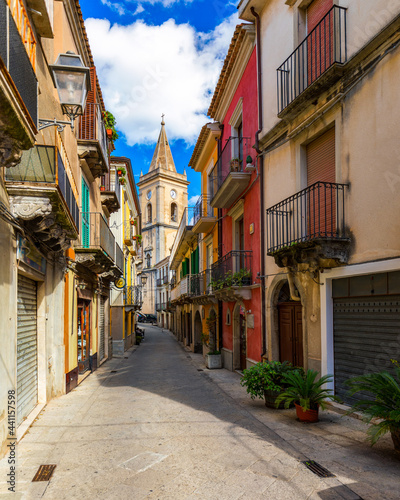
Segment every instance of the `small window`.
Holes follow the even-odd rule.
[[[178,218],[178,209],[176,203],[172,203],[171,206],[171,221],[173,222],[177,222]]]
[[[227,310],[226,319],[226,325],[231,325],[231,313],[229,309]]]
[[[151,223],[152,221],[152,205],[149,203],[147,206],[147,222]]]
[[[148,268],[152,267],[151,266],[151,256],[149,253],[146,258],[147,263],[146,261],[146,263]]]

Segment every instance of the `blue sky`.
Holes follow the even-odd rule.
[[[188,165],[196,141],[202,126],[209,121],[206,114],[237,20],[236,2],[217,0],[94,0],[81,0],[81,6],[106,106],[116,117],[120,138],[116,143],[115,155],[131,157],[136,182],[142,169],[145,174],[148,170],[160,128],[161,114],[165,113],[166,129],[177,170],[181,174],[185,168],[190,182],[189,190],[189,200],[200,193],[200,177]]]

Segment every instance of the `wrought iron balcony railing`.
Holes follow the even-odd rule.
[[[280,250],[302,243],[306,243],[317,239],[348,240],[345,231],[345,191],[348,185],[323,182],[318,182],[267,209],[267,221],[268,255],[272,255]]]
[[[199,198],[194,208],[194,212],[193,225],[196,225],[199,220],[203,218],[210,217],[214,217],[214,210],[210,204],[210,196],[202,194]]]
[[[191,276],[190,285],[190,294],[195,297],[212,294],[212,286],[211,282],[212,280],[211,269],[208,269],[200,273]]]
[[[250,152],[251,144],[251,139],[246,137],[241,138],[237,137],[230,137],[228,140],[221,153],[209,176],[210,181],[210,200],[213,199],[230,173],[237,172],[244,172],[244,168],[246,163],[246,159]]]
[[[159,312],[165,311],[167,308],[167,302],[159,302],[161,303],[156,303],[156,311]]]
[[[101,186],[100,188],[102,193],[106,196],[112,195],[117,201],[116,205],[121,205],[121,191],[120,186],[119,179],[115,172],[109,171],[105,175],[101,176]],[[114,203],[115,205],[115,200]]]
[[[22,0],[0,0],[0,57],[3,61],[26,107],[33,122],[36,127],[38,118],[37,113],[38,108],[37,95],[37,80],[35,75],[36,53],[36,42],[33,30],[26,9]]]
[[[101,213],[91,212],[82,212],[81,217],[81,229],[80,233],[81,239],[80,243],[75,249],[98,249],[105,253],[111,260],[115,261],[115,255],[116,247],[115,238],[108,225],[107,221]]]
[[[104,158],[108,162],[108,156],[107,135],[103,120],[101,115],[100,106],[98,103],[87,103],[83,114],[79,121],[78,134],[78,140],[87,141],[93,141],[98,142]]]
[[[69,211],[70,217],[74,221],[77,233],[79,230],[79,208],[67,173],[59,150],[54,146],[48,146],[36,145],[35,147],[23,153],[20,164],[15,167],[6,169],[5,178],[6,182],[11,183],[22,183],[27,185],[38,186],[38,196],[40,195],[39,184],[57,186],[57,190],[61,195]]]
[[[335,5],[277,70],[277,87],[278,115],[329,69],[336,64],[344,64],[347,60],[346,15],[346,9]]]
[[[228,253],[212,265],[211,273],[212,277],[212,286],[214,291],[228,287],[237,286],[250,286],[252,283],[252,251],[236,251],[236,250]]]
[[[142,286],[138,285],[134,286],[127,286],[125,292],[125,305],[135,306],[139,308],[142,306]]]

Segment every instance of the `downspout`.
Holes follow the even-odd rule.
[[[222,301],[218,298],[218,350],[221,351],[223,347],[223,320],[222,316],[223,312],[223,306]],[[222,209],[218,208],[217,214],[218,218],[218,259],[222,258],[222,238],[223,234],[222,227]],[[222,149],[222,139],[224,131],[224,127],[223,123],[220,127],[221,131],[221,134],[217,144],[218,148],[217,155],[219,160]]]
[[[257,83],[258,105],[258,129],[255,135],[255,148],[258,155],[259,164],[260,186],[260,213],[261,243],[261,252],[260,261],[262,278],[261,279],[261,324],[262,348],[261,359],[267,354],[266,337],[266,308],[265,271],[265,241],[263,235],[265,234],[264,230],[265,218],[264,214],[265,210],[264,189],[264,157],[261,153],[259,146],[259,135],[263,128],[263,111],[262,88],[262,73],[261,50],[261,41],[260,18],[253,6],[250,10],[256,21],[256,39],[257,61]]]
[[[301,302],[301,298],[297,295],[296,294],[294,282],[293,271],[289,268],[288,267],[286,268],[287,272],[287,277],[289,285],[290,292],[290,296],[291,300],[299,302],[300,300]]]

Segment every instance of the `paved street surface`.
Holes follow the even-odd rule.
[[[0,494],[0,498],[49,499],[59,500],[88,498],[109,500],[116,499],[211,499],[215,500],[256,499],[286,500],[295,499],[342,499],[387,500],[400,498],[400,457],[396,456],[389,436],[373,449],[365,442],[365,425],[360,421],[331,412],[324,412],[320,423],[309,425],[296,422],[294,410],[269,410],[259,401],[253,401],[239,385],[240,375],[223,370],[210,371],[205,368],[202,356],[187,352],[168,331],[146,325],[145,341],[136,349],[129,350],[123,359],[114,359],[104,364],[71,393],[50,402],[18,446],[18,494]],[[312,458],[335,474],[334,478],[322,479],[306,469],[301,461]],[[57,464],[51,481],[31,483],[40,464]],[[6,492],[5,475],[8,465],[3,459],[0,463],[0,492]]]

